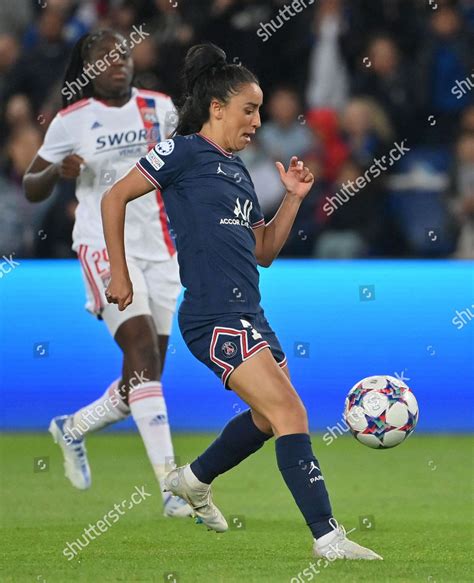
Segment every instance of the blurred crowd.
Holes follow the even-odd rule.
[[[257,74],[264,92],[262,123],[255,142],[241,154],[250,171],[266,218],[272,218],[283,193],[273,161],[280,160],[286,165],[292,155],[302,156],[318,179],[303,204],[290,237],[282,252],[283,256],[329,258],[387,257],[474,257],[474,4],[469,0],[287,0],[0,0],[0,253],[20,257],[71,257],[71,234],[76,202],[73,183],[62,184],[50,199],[34,206],[26,201],[21,188],[21,178],[38,149],[50,121],[61,107],[60,88],[72,46],[83,33],[105,26],[127,35],[134,24],[151,34],[134,48],[135,86],[166,92],[176,99],[181,91],[180,72],[186,49],[199,42],[211,41],[225,49],[229,62],[244,64]]]

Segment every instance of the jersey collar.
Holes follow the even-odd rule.
[[[133,99],[137,96],[138,92],[137,88],[133,87],[131,87],[131,92],[130,99],[120,107],[112,106],[109,105],[104,101],[95,97],[91,97],[94,101],[99,103],[105,107],[113,109],[120,109],[127,106]]]
[[[221,153],[227,157],[231,158],[235,155],[231,152],[229,152],[220,147],[220,146],[213,141],[211,140],[207,137],[198,132],[196,135],[203,139],[215,148]]]

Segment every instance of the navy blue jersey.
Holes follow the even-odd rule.
[[[180,308],[180,313],[196,315],[213,315],[237,312],[256,314],[259,310],[260,297],[259,288],[259,276],[255,254],[255,238],[252,228],[264,226],[264,220],[249,173],[240,158],[233,153],[227,152],[200,134],[195,134],[188,136],[179,136],[159,143],[144,157],[139,160],[137,167],[153,186],[160,189],[176,240],[181,281],[185,289],[184,300]]]

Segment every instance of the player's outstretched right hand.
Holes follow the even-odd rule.
[[[80,174],[81,168],[81,164],[84,164],[84,159],[76,154],[72,154],[65,157],[59,164],[59,175],[63,178],[69,179],[73,179],[77,178]]]
[[[105,292],[105,295],[108,302],[118,304],[119,311],[123,311],[126,307],[132,303],[133,299],[133,287],[129,277],[125,277],[121,278],[115,278],[110,281]]]

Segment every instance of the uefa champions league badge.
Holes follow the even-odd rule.
[[[233,357],[234,357],[237,352],[237,347],[234,343],[230,341],[226,341],[222,346],[221,350],[225,358],[229,359]]]
[[[169,139],[162,142],[158,143],[155,147],[157,153],[163,156],[169,155],[173,152],[175,145],[173,139]]]

